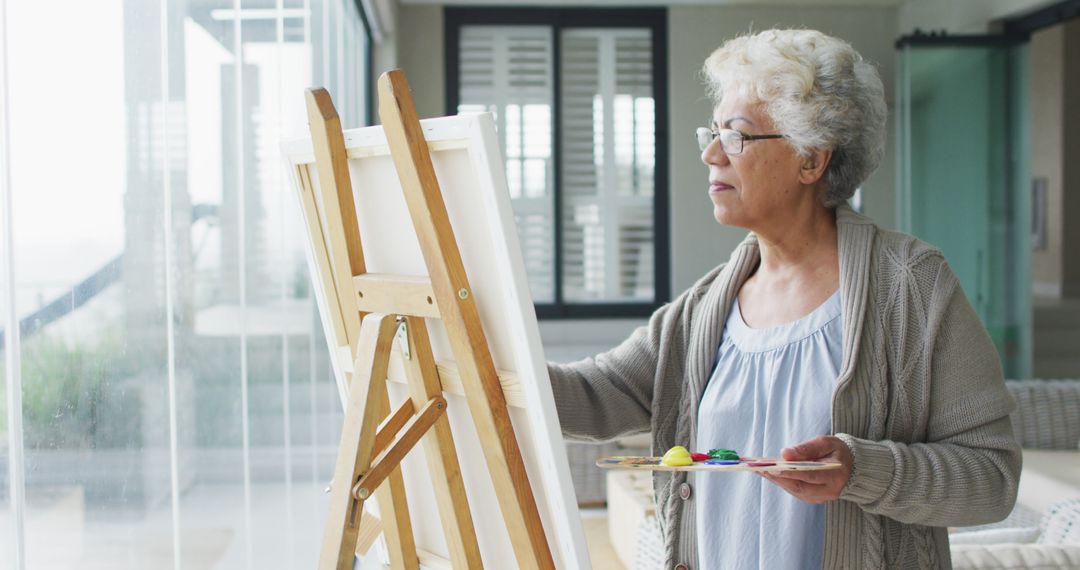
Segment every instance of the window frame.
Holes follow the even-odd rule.
[[[534,303],[538,319],[587,319],[647,317],[670,299],[670,255],[668,175],[667,8],[575,8],[445,7],[444,12],[444,60],[447,116],[456,114],[459,101],[460,59],[460,31],[463,26],[473,25],[524,26],[550,26],[553,36],[553,71],[552,145],[554,178],[554,303]],[[653,98],[655,107],[655,155],[653,204],[654,296],[652,302],[568,303],[563,297],[563,229],[561,96],[562,82],[560,32],[575,28],[642,28],[650,30],[652,45]]]

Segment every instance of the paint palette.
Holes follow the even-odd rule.
[[[661,463],[662,457],[632,456],[614,456],[598,458],[596,465],[603,469],[629,469],[659,471],[688,471],[759,472],[828,470],[840,468],[841,464],[837,462],[795,461],[787,461],[776,458],[762,458],[742,457],[738,460],[724,460],[712,459],[683,466],[669,466]]]

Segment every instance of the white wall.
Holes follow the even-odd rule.
[[[1062,223],[1063,260],[1062,291],[1064,296],[1074,298],[1080,297],[1080,224],[1075,221],[1080,218],[1080,161],[1076,160],[1080,154],[1080,107],[1076,103],[1080,98],[1080,20],[1074,19],[1062,25],[1065,29],[1064,56],[1064,71],[1063,100],[1069,103],[1065,104],[1063,123],[1065,132],[1063,155],[1069,158],[1064,163],[1063,190],[1063,218],[1073,223]]]
[[[1047,249],[1033,251],[1031,255],[1033,290],[1037,296],[1060,297],[1062,288],[1062,248],[1064,152],[1065,131],[1064,126],[1064,26],[1055,26],[1033,34],[1030,46],[1030,63],[1031,91],[1029,111],[1031,118],[1031,176],[1047,178]]]
[[[370,83],[373,93],[377,93],[377,82],[379,75],[388,70],[398,66],[397,38],[399,34],[398,29],[399,9],[397,0],[377,0],[373,6],[375,17],[380,25],[381,36],[377,41],[373,41],[372,65]],[[372,119],[375,123],[379,122],[378,118],[377,105],[373,105],[373,115]]]
[[[403,5],[399,7],[398,30],[396,38],[399,66],[404,69],[413,88],[413,94],[419,115],[423,118],[447,115],[445,99],[445,63],[443,7],[439,5]]]
[[[443,21],[443,8],[439,5],[400,4],[388,0],[381,2],[378,10],[380,23],[385,21],[382,40],[373,50],[372,82],[373,86],[380,75],[389,69],[400,68],[405,71],[413,91],[414,102],[421,118],[445,115]],[[377,111],[374,119],[378,122]]]

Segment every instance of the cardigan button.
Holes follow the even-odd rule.
[[[681,564],[676,565],[674,570],[689,570],[689,566],[688,565],[684,563],[679,563]]]
[[[679,487],[679,494],[680,498],[684,501],[688,500],[692,494],[692,488],[689,483],[683,482]]]

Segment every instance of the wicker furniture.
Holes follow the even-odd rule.
[[[1031,529],[996,529],[977,531],[954,535],[952,549],[952,559],[954,570],[1035,568],[1047,570],[1080,568],[1080,498],[1057,502],[1045,515],[1039,527]]]
[[[1037,380],[1007,381],[1007,385],[1017,402],[1018,408],[1012,417],[1016,436],[1022,448],[1029,449],[1046,449],[1077,450],[1080,440],[1080,379],[1068,380]]]
[[[1026,509],[1040,514],[1047,513],[1051,506],[1065,499],[1080,498],[1080,380],[1027,380],[1007,382],[1008,387],[1017,401],[1017,410],[1012,416],[1015,434],[1024,452],[1024,466],[1021,476],[1017,501],[1018,509]]]
[[[603,443],[584,443],[567,441],[566,446],[572,478],[579,507],[602,507],[608,501],[606,475],[607,471],[596,467],[596,460],[601,457],[620,455],[648,455],[650,442],[648,434],[643,434]]]
[[[1080,425],[1080,380],[1025,380],[1006,382],[1018,405],[1012,417],[1015,434],[1024,451],[1024,465],[1020,481],[1016,507],[1010,517],[1001,523],[954,530],[952,554],[954,569],[992,568],[1080,568]]]

